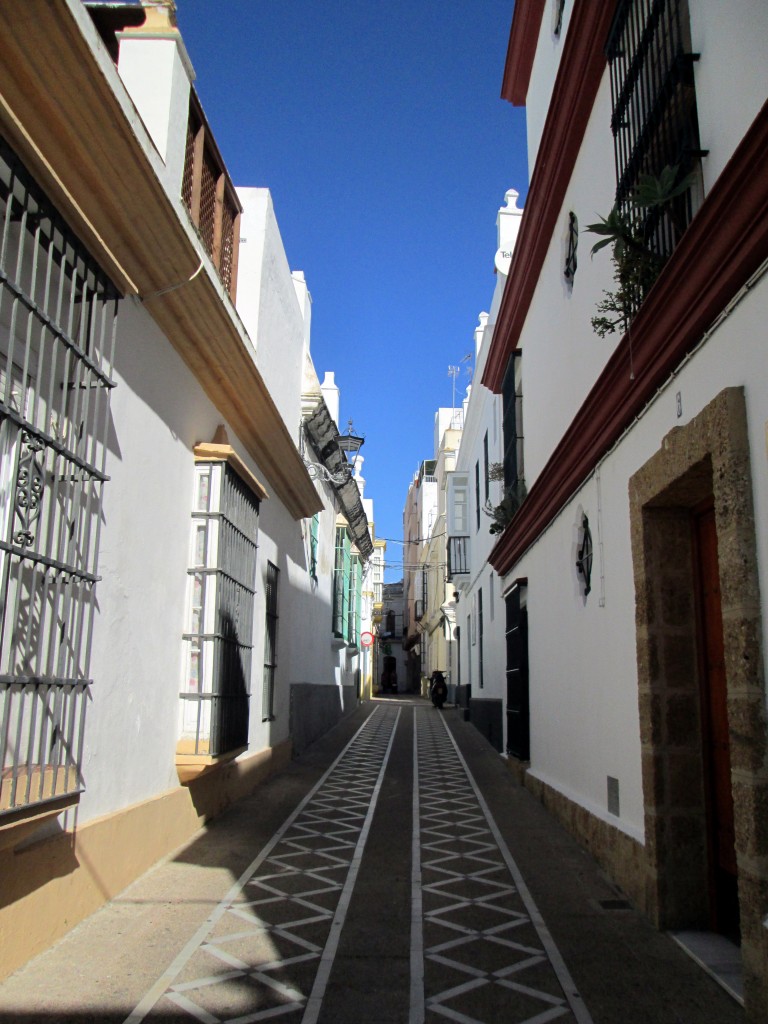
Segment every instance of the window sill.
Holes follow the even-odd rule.
[[[0,816],[0,851],[14,848],[24,841],[46,822],[79,803],[81,790],[40,803],[19,807]]]
[[[235,759],[249,748],[246,745],[220,755],[200,754],[191,753],[184,750],[185,741],[180,741],[177,747],[175,762],[177,774],[181,785],[188,785],[204,775],[212,772]]]

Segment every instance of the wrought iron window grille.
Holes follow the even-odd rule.
[[[457,536],[455,535],[448,538],[447,567],[447,577],[450,582],[456,575],[465,575],[469,573],[469,554],[470,536]]]
[[[700,55],[692,51],[687,0],[623,0],[618,5],[606,47],[606,55],[609,61],[613,111],[611,125],[614,141],[617,183],[616,200],[620,209],[643,221],[643,234],[650,239],[650,249],[662,260],[668,258],[691,219],[701,199],[700,160],[708,152],[700,146],[693,67]],[[666,167],[676,168],[678,182],[695,175],[695,183],[664,210],[639,211],[632,207],[631,198],[643,175],[657,178]]]
[[[518,350],[511,354],[502,384],[503,434],[504,453],[503,466],[504,491],[515,491],[524,477],[523,393],[522,388],[522,352]]]
[[[184,635],[184,676],[181,693],[179,751],[196,755],[217,756],[248,745],[249,714],[253,643],[252,636],[256,578],[259,499],[226,461],[210,459],[197,461],[194,509],[192,513],[191,567],[188,571],[188,631]]]
[[[105,481],[106,442],[119,293],[78,240],[6,142],[0,141],[0,418],[0,816],[23,813],[25,808],[72,802],[83,789],[82,762],[86,710],[91,686],[90,660],[103,488]]]

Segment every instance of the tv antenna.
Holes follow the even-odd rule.
[[[449,365],[448,370],[448,374],[452,379],[452,410],[455,410],[456,406],[455,399],[456,379],[460,371],[460,367],[455,365]]]

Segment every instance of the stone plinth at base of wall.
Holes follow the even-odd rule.
[[[0,910],[0,980],[45,950],[156,864],[188,842],[207,821],[250,793],[269,776],[291,762],[292,747],[289,739],[274,747],[233,761],[186,787],[180,786],[153,798],[32,843],[0,852],[0,876],[3,880]]]
[[[621,889],[636,908],[644,913],[648,913],[648,906],[646,881],[647,869],[645,848],[639,842],[609,823],[601,819],[531,774],[523,764],[510,759],[509,767],[522,783],[564,826],[588,851]]]

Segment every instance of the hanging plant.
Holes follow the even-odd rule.
[[[612,246],[615,289],[603,293],[605,297],[597,306],[598,314],[591,321],[594,330],[601,337],[619,330],[623,333],[628,329],[631,319],[658,276],[669,255],[655,250],[653,245],[655,229],[666,217],[679,236],[685,227],[676,215],[674,200],[689,190],[694,183],[695,175],[690,173],[678,181],[678,167],[665,166],[659,176],[641,175],[638,184],[629,197],[629,205],[625,209],[615,205],[607,217],[601,217],[599,222],[587,226],[586,231],[603,236],[591,249],[592,256],[607,245]]]
[[[493,535],[503,533],[518,511],[527,495],[527,491],[524,479],[522,477],[517,480],[516,484],[506,490],[500,503],[494,506],[488,501],[484,508],[485,513],[493,520],[488,531]]]

